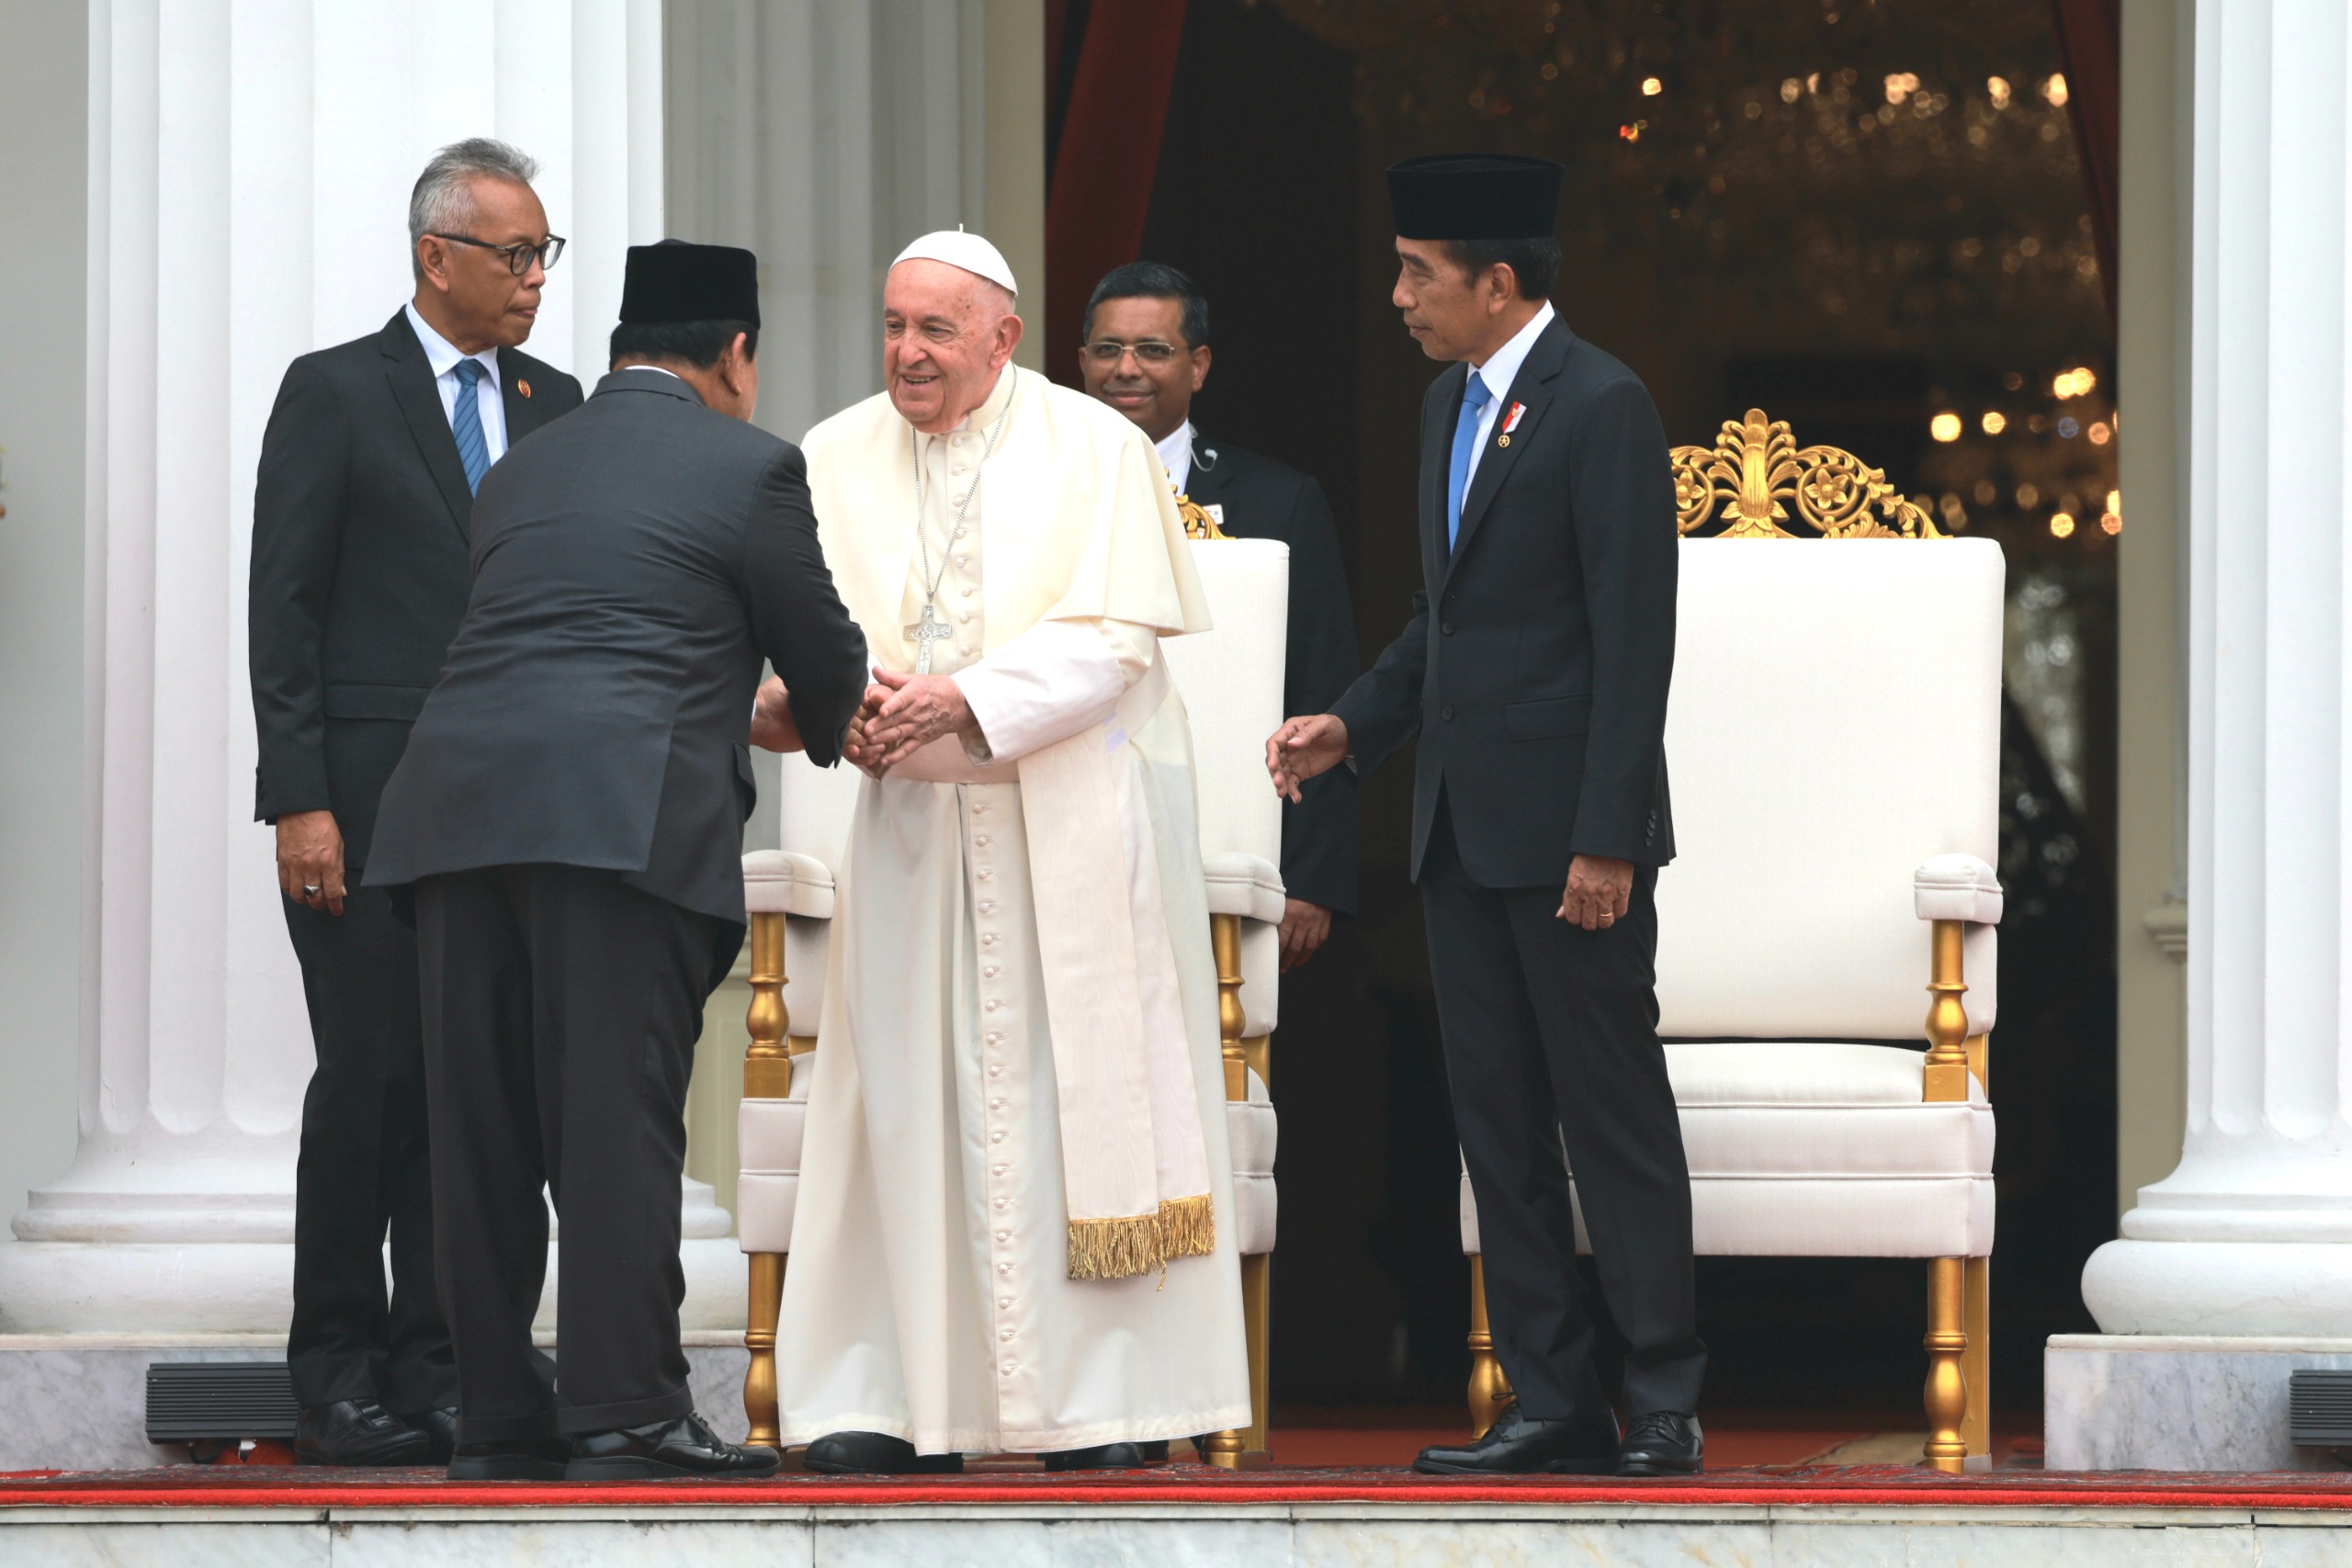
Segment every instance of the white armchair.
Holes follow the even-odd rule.
[[[1236,1210],[1231,1218],[1240,1256],[1253,1414],[1249,1429],[1214,1434],[1203,1448],[1204,1460],[1230,1468],[1262,1466],[1268,1452],[1270,1258],[1275,1242],[1276,1200],[1273,1168],[1278,1127],[1269,1091],[1271,1035],[1277,1024],[1280,922],[1285,901],[1280,873],[1281,810],[1263,762],[1265,739],[1282,724],[1288,603],[1288,547],[1276,541],[1196,537],[1190,547],[1215,622],[1213,631],[1163,641],[1160,646],[1189,716],[1213,949],[1216,957]]]
[[[742,1101],[739,1109],[738,1235],[750,1266],[746,1343],[751,1358],[744,1391],[750,1443],[777,1446],[779,1434],[775,1348],[786,1255],[790,1251],[807,1100],[813,1074],[814,1028],[820,1016],[836,884],[859,775],[846,765],[821,771],[797,754],[784,757],[780,807],[782,850],[757,852],[743,856],[751,947],[749,1030]],[[791,1034],[795,1019],[811,1033]]]
[[[1681,543],[1677,657],[1667,732],[1679,856],[1658,879],[1657,998],[1692,1181],[1695,1249],[1702,1256],[1902,1257],[1929,1259],[1926,1461],[1952,1471],[1988,1463],[1987,1267],[1994,1232],[1994,1116],[1984,1093],[1986,1038],[1995,1023],[2003,557],[1990,539],[1946,539],[1871,471],[1832,448],[1796,450],[1781,426],[1755,414],[1726,425],[1719,447],[1675,452],[1685,535],[1721,513],[1729,530]],[[1483,1430],[1506,1387],[1487,1335],[1482,1279],[1474,1273],[1472,1417]],[[1461,1196],[1464,1251],[1477,1253],[1476,1216],[1465,1180]],[[1791,513],[1829,538],[1797,542],[1779,526]],[[1922,1031],[1920,987],[1931,998]]]

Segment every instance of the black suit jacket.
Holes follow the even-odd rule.
[[[1326,712],[1361,671],[1353,615],[1330,506],[1319,483],[1300,470],[1195,433],[1187,492],[1195,502],[1222,508],[1221,527],[1234,536],[1281,540],[1290,547],[1284,714]],[[1283,803],[1282,873],[1288,896],[1351,914],[1357,903],[1360,795],[1352,772],[1336,770],[1306,784],[1302,803]]]
[[[798,448],[707,408],[681,378],[636,367],[607,375],[582,410],[518,446],[483,479],[473,516],[473,588],[463,623],[383,797],[368,883],[401,886],[426,875],[507,864],[548,863],[619,870],[630,883],[684,908],[742,923],[741,829],[755,798],[746,741],[763,656],[785,681],[811,761],[831,766],[866,684],[865,638],[840,602],[820,549]]]
[[[345,837],[347,869],[366,864],[379,797],[458,627],[470,584],[466,529],[473,501],[425,352],[401,310],[378,333],[300,357],[288,368],[266,431],[257,474],[249,588],[249,667],[257,728],[256,819],[329,808]],[[509,447],[582,403],[575,378],[516,349],[499,350],[500,381]]]
[[[1678,537],[1667,443],[1650,395],[1630,368],[1576,336],[1557,316],[1538,336],[1507,394],[1464,501],[1458,542],[1448,551],[1446,495],[1452,441],[1468,367],[1455,364],[1429,389],[1422,413],[1419,521],[1426,584],[1408,626],[1332,710],[1346,723],[1357,765],[1369,770],[1419,731],[1413,868],[1418,878],[1442,794],[1468,875],[1487,887],[1563,884],[1573,855],[1585,852],[1660,866],[1675,852],[1663,739],[1674,649]],[[1512,403],[1525,406],[1506,444],[1504,430]]]

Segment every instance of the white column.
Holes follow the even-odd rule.
[[[2085,1270],[2084,1297],[2108,1335],[2306,1341],[2352,1336],[2352,761],[2346,672],[2352,657],[2347,547],[2347,291],[2346,190],[2352,166],[2343,82],[2351,41],[2340,0],[2204,0],[2196,17],[2190,466],[2190,759],[2188,1131],[2178,1168],[2148,1188]]]
[[[85,985],[78,1157],[14,1220],[15,1242],[0,1243],[0,1329],[11,1331],[283,1331],[288,1308],[295,1141],[312,1053],[299,977],[275,889],[270,831],[252,821],[255,748],[243,637],[252,489],[264,424],[287,363],[303,352],[375,332],[412,291],[404,222],[410,186],[435,147],[469,135],[499,135],[539,159],[550,226],[571,243],[551,281],[531,350],[594,384],[618,299],[626,245],[662,233],[661,0],[91,0],[88,487]],[[704,1191],[690,1229],[723,1236],[728,1222]]]

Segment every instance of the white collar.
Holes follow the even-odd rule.
[[[412,300],[403,307],[409,321],[425,353],[432,371],[436,379],[450,373],[461,360],[470,357],[482,366],[493,388],[501,387],[495,349],[489,349],[472,355],[465,355],[441,334],[422,316]]]
[[[1165,468],[1181,488],[1188,479],[1192,465],[1192,445],[1195,429],[1188,419],[1166,438],[1155,444],[1156,450]]]
[[[1554,319],[1555,313],[1550,301],[1546,299],[1533,317],[1481,366],[1473,367],[1492,399],[1499,400],[1507,395],[1534,342]]]

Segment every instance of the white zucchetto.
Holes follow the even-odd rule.
[[[912,259],[930,259],[952,265],[999,285],[1017,297],[1019,291],[1013,274],[1001,252],[985,238],[959,228],[954,231],[937,231],[920,237],[908,245],[892,263],[892,266]]]

